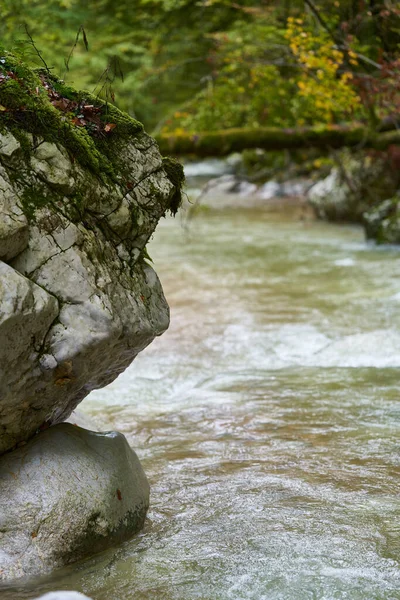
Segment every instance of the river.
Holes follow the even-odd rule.
[[[87,412],[100,417],[125,434],[142,461],[151,483],[151,505],[145,530],[134,539],[96,557],[60,571],[50,577],[28,582],[1,592],[4,600],[29,599],[51,589],[77,589],[97,600],[175,600],[400,599],[399,392],[400,342],[400,251],[366,244],[360,228],[299,220],[297,213],[287,209],[279,213],[261,208],[201,211],[186,229],[179,218],[162,220],[149,249],[171,307],[171,328],[156,340],[115,383],[92,394],[82,405]]]

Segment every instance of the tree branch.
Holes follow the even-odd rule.
[[[343,39],[339,38],[329,26],[315,5],[312,0],[304,0],[305,4],[308,6],[315,16],[320,24],[330,36],[339,49],[343,50],[347,53],[350,49]],[[383,66],[364,55],[356,52],[354,53],[360,61],[364,62],[380,70],[381,70]]]

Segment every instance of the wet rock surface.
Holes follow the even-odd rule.
[[[90,432],[74,425],[65,423],[52,427],[36,436],[24,446],[0,457],[0,580],[11,580],[30,575],[43,573],[93,554],[129,538],[142,528],[149,503],[149,485],[136,454],[132,451],[123,435],[115,432],[103,433]]]

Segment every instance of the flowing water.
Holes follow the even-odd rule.
[[[2,599],[27,599],[51,589],[77,589],[97,600],[165,600],[400,599],[399,394],[400,341],[400,263],[398,249],[367,246],[360,229],[299,220],[296,212],[243,209],[201,212],[186,231],[179,219],[163,220],[149,249],[172,310],[171,329],[140,355],[130,369],[109,387],[92,394],[82,407],[123,431],[143,462],[152,487],[151,507],[144,532],[120,547],[46,577],[3,591]]]

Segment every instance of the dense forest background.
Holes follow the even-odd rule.
[[[90,90],[110,100],[143,122],[148,130],[157,133],[178,133],[184,131],[209,131],[235,127],[293,127],[305,125],[339,124],[357,121],[375,128],[395,122],[400,105],[400,3],[389,0],[320,0],[316,3],[310,0],[144,0],[113,2],[109,0],[6,0],[2,2],[0,28],[2,44],[6,49],[16,51],[27,61],[38,66],[46,65],[74,86]]]

